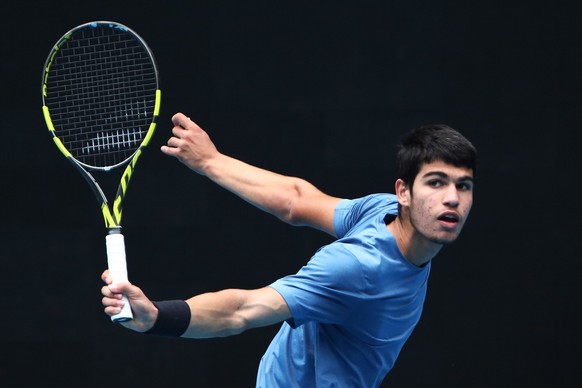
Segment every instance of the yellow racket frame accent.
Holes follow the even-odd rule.
[[[97,197],[101,204],[101,209],[106,227],[109,229],[120,228],[122,216],[122,207],[121,205],[136,164],[143,151],[143,148],[148,145],[155,131],[156,125],[155,119],[159,116],[161,105],[161,90],[157,88],[155,96],[155,102],[153,116],[153,120],[149,127],[145,137],[142,143],[128,163],[120,180],[119,188],[113,202],[113,207],[111,210],[105,196],[89,172],[85,170],[66,148],[62,142],[56,135],[48,107],[43,105],[42,110],[47,127],[52,135],[53,140],[57,147],[66,158],[80,171],[96,192]]]

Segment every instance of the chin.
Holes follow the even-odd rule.
[[[431,242],[442,245],[445,245],[450,244],[457,240],[457,239],[459,235],[457,234],[448,234],[450,235],[442,236],[438,236],[431,239],[430,238]]]

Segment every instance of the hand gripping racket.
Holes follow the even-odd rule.
[[[129,28],[118,23],[106,21],[98,21],[81,25],[71,30],[61,37],[52,49],[43,68],[42,81],[43,114],[50,133],[57,147],[85,178],[99,201],[108,233],[106,240],[108,265],[113,282],[127,281],[127,271],[124,238],[121,232],[122,203],[137,161],[153,135],[160,108],[161,95],[155,61],[152,53],[142,38]],[[89,171],[101,171],[107,173],[125,165],[111,208],[103,191]],[[125,306],[121,313],[111,317],[112,321],[125,321],[133,318],[130,305],[124,295]]]

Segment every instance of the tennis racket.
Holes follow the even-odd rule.
[[[113,282],[127,281],[127,270],[124,238],[121,232],[122,204],[137,161],[153,135],[160,109],[161,95],[156,64],[152,53],[142,38],[129,28],[121,24],[108,21],[95,21],[77,26],[62,36],[53,47],[45,63],[42,74],[42,88],[43,114],[53,141],[61,152],[83,176],[92,189],[100,205],[107,230],[106,243],[108,266]],[[124,166],[112,206],[91,172],[101,171],[109,177],[113,170],[121,171]],[[124,295],[125,308],[118,314],[110,318],[114,321],[119,322],[133,319],[130,304]]]

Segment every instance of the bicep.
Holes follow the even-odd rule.
[[[334,214],[336,206],[343,199],[328,195],[322,192],[314,186],[306,181],[300,180],[296,189],[298,194],[291,208],[290,223],[297,225],[308,226],[325,232],[333,236],[336,236],[334,228]]]
[[[243,302],[238,312],[241,317],[246,323],[245,325],[246,329],[267,326],[287,320],[291,317],[290,309],[281,294],[271,287],[265,287],[256,290],[242,291],[244,293]]]

